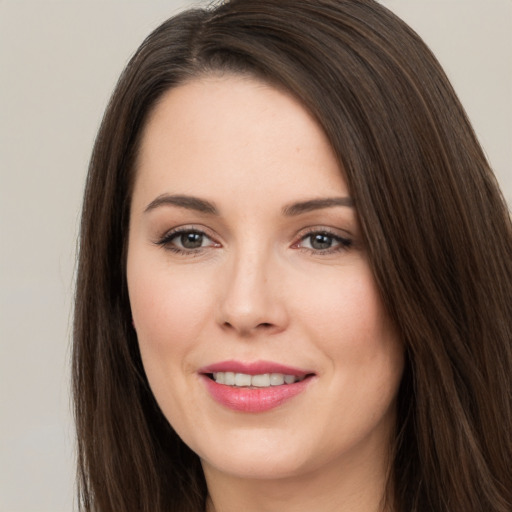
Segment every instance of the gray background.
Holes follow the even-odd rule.
[[[68,389],[72,301],[76,243],[81,196],[90,151],[106,102],[121,70],[142,39],[162,21],[182,7],[193,5],[191,1],[93,0],[49,1],[0,0],[0,415],[0,512],[62,512],[74,509],[74,438]],[[388,0],[382,2],[406,20],[423,36],[445,67],[469,115],[498,176],[510,205],[512,201],[512,0]]]

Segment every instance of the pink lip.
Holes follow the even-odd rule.
[[[314,372],[284,365],[268,361],[259,361],[247,363],[233,360],[228,360],[203,367],[198,372],[204,374],[218,372],[228,372],[243,373],[251,375],[256,375],[268,373],[281,373],[287,375],[294,375],[298,377],[303,377]]]
[[[244,363],[236,361],[225,361],[202,368],[199,372],[207,390],[215,401],[232,410],[240,412],[257,413],[268,411],[277,407],[304,391],[312,380],[311,372],[271,362],[261,361],[250,363]],[[252,375],[271,373],[279,373],[301,377],[307,377],[301,381],[291,384],[285,384],[278,386],[272,386],[264,388],[236,387],[217,383],[207,375],[216,372],[227,372],[227,371]]]

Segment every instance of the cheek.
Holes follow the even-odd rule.
[[[322,281],[322,287],[316,289],[314,301],[307,297],[303,298],[302,321],[310,336],[329,359],[329,366],[335,376],[336,385],[343,389],[369,390],[379,387],[393,394],[400,380],[403,368],[403,349],[396,332],[384,308],[370,270],[366,265],[360,264],[341,278]]]
[[[207,279],[194,279],[187,272],[172,270],[168,266],[157,263],[148,264],[148,257],[137,258],[133,255],[128,261],[127,277],[131,308],[142,360],[146,375],[155,398],[168,420],[175,426],[179,426],[181,419],[187,416],[187,402],[179,398],[189,396],[187,380],[182,377],[194,375],[194,369],[191,362],[191,356],[200,349],[199,344],[200,334],[206,320],[212,316],[211,304],[206,299],[211,295]]]
[[[355,349],[364,349],[366,343],[377,343],[379,338],[390,330],[390,324],[383,307],[371,273],[362,265],[358,265],[338,277],[312,282],[307,295],[303,295],[301,306],[303,315],[311,329],[319,329],[325,336],[325,340],[331,340],[335,347],[351,346]]]
[[[166,355],[172,355],[191,348],[206,320],[211,314],[211,305],[206,298],[211,295],[208,280],[190,279],[190,275],[185,272],[172,270],[164,266],[160,268],[154,265],[139,264],[135,258],[128,264],[128,288],[134,324],[143,356],[160,357]],[[148,358],[145,357],[145,366]]]

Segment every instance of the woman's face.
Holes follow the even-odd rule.
[[[272,478],[298,475],[315,470],[379,464],[385,459],[394,425],[396,395],[403,368],[403,350],[382,305],[367,258],[347,183],[323,132],[302,106],[287,94],[252,78],[227,76],[198,79],[168,91],[151,115],[143,134],[131,211],[127,274],[133,318],[147,377],[162,411],[181,438],[201,457],[205,471],[255,478]]]

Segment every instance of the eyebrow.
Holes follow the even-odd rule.
[[[162,194],[153,200],[144,210],[145,213],[164,205],[169,205],[196,211],[207,214],[214,215],[219,215],[217,208],[214,204],[206,200],[191,196],[183,195],[176,195]]]
[[[162,194],[153,200],[144,210],[145,213],[164,205],[169,205],[196,211],[203,213],[217,216],[219,213],[215,205],[209,201],[192,196],[184,195],[176,195]],[[334,198],[326,198],[314,199],[290,204],[283,207],[282,212],[283,216],[296,216],[305,213],[321,209],[340,206],[350,207],[354,207],[353,200],[349,197],[336,197]]]
[[[283,215],[288,216],[294,216],[313,211],[321,209],[335,207],[339,206],[352,207],[354,206],[353,200],[349,197],[335,197],[333,198],[325,198],[309,200],[295,203],[285,206],[282,211]]]

